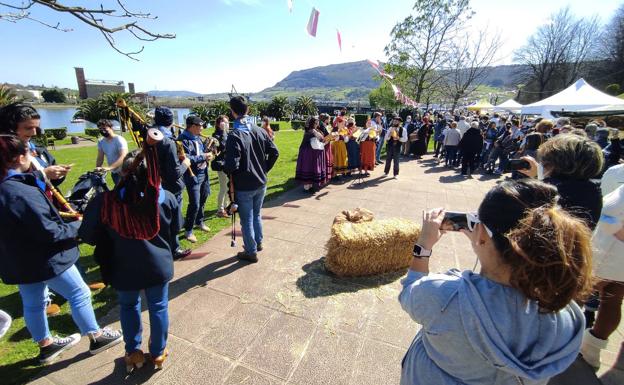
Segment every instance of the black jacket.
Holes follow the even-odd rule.
[[[162,141],[158,142],[157,147],[160,174],[162,182],[162,187],[166,190],[174,194],[178,194],[182,192],[185,186],[184,182],[182,178],[187,169],[185,165],[181,163],[178,156],[176,144],[174,140],[165,136]]]
[[[80,222],[65,223],[56,209],[38,186],[36,177],[32,174],[17,174],[0,183],[0,276],[5,284],[25,284],[45,281],[59,275],[72,266],[77,260],[79,256],[76,239]]]
[[[573,215],[583,220],[589,226],[591,230],[594,230],[600,217],[602,208],[602,194],[599,184],[592,181],[576,180],[551,177],[552,178],[545,178],[544,182],[554,185],[557,189],[561,198],[559,202],[560,206]]]
[[[140,240],[124,238],[111,228],[102,224],[100,215],[104,194],[97,195],[87,206],[79,233],[84,242],[107,249],[102,257],[103,261],[97,261],[101,264],[106,265],[102,270],[108,271],[105,281],[118,290],[139,290],[166,283],[173,278],[173,256],[175,236],[179,227],[178,204],[174,196],[169,191],[161,190],[165,195],[164,201],[159,206],[160,231],[152,240]],[[109,242],[103,245],[99,242]]]
[[[217,140],[219,144],[217,148],[218,154],[213,160],[211,164],[211,168],[215,171],[223,171],[225,162],[226,144],[228,135],[221,129],[217,128],[212,136]]]
[[[481,152],[483,144],[483,138],[479,129],[474,128],[470,127],[464,134],[462,138],[459,143],[459,148],[462,152],[467,153],[471,153],[475,154]]]
[[[227,138],[224,171],[233,176],[234,186],[235,190],[242,191],[249,191],[258,189],[267,184],[267,174],[274,165],[278,158],[279,154],[278,150],[274,143],[263,129],[254,125],[250,124],[246,127],[240,128],[236,128],[230,131]]]

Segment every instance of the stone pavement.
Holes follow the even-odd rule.
[[[340,210],[362,207],[372,210],[378,218],[399,217],[418,219],[424,208],[444,207],[454,210],[475,210],[486,192],[498,180],[480,176],[467,180],[448,169],[432,166],[431,160],[419,161],[402,162],[400,179],[383,178],[379,167],[361,186],[348,181],[331,185],[310,197],[298,189],[266,204],[263,211],[265,240],[259,263],[252,265],[239,262],[234,256],[239,249],[230,248],[230,231],[221,232],[186,259],[175,263],[175,277],[170,286],[170,358],[161,372],[144,368],[126,377],[121,345],[93,357],[89,356],[86,338],[62,360],[49,367],[33,384],[130,384],[141,383],[164,384],[311,384],[365,385],[399,384],[401,359],[419,328],[401,309],[397,300],[400,274],[358,279],[339,279],[326,275],[321,265],[333,218]],[[443,271],[452,267],[473,268],[476,261],[466,238],[460,234],[448,234],[436,247],[431,263],[431,271]],[[605,384],[623,384],[624,372],[612,368],[624,336],[620,327],[606,356],[607,362],[599,373]],[[585,364],[581,361],[557,384],[588,384],[599,383]],[[118,311],[114,311],[100,321],[119,328]],[[149,319],[144,311],[144,351],[146,347]],[[624,360],[620,357],[620,369]]]

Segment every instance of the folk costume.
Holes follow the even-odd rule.
[[[393,174],[396,178],[399,173],[399,161],[402,144],[407,142],[408,138],[406,129],[400,125],[398,126],[391,126],[387,131],[385,139],[387,143],[386,148],[387,152],[386,161],[384,172],[386,175],[389,173],[392,162],[394,162],[393,167]],[[398,118],[393,118],[395,120],[403,121],[399,116]]]
[[[333,156],[332,147],[331,143],[325,143],[324,150],[325,156],[326,178],[324,183],[328,183],[332,176],[333,172],[334,163]],[[319,126],[318,130],[322,133],[323,137],[327,137],[330,133],[330,131],[323,122],[319,122]]]
[[[314,129],[305,132],[302,141],[300,145],[296,168],[296,180],[303,185],[306,190],[315,185],[320,187],[327,179],[327,171],[323,141],[323,135],[318,131]]]
[[[332,150],[334,158],[334,164],[333,175],[339,175],[345,173],[347,170],[347,149],[346,144],[349,140],[347,131],[344,127],[344,119],[340,116],[335,119],[335,126],[332,132],[336,133],[338,135],[336,140],[331,142],[332,144]]]
[[[361,134],[364,138],[360,143],[360,153],[361,169],[365,171],[373,171],[375,165],[376,145],[377,137],[378,133],[373,126],[369,124],[368,128]]]
[[[347,166],[348,172],[352,172],[356,171],[360,169],[360,146],[356,139],[359,139],[353,135],[358,130],[354,122],[351,126],[347,128],[349,137],[348,138],[348,142],[346,142],[347,154],[347,160],[348,164]]]

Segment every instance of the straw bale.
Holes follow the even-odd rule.
[[[410,220],[395,218],[355,223],[349,221],[335,222],[332,226],[330,239],[327,245],[327,255],[325,259],[325,267],[333,273],[339,276],[347,276],[352,277],[374,275],[401,270],[408,267],[411,260],[413,246],[421,232],[418,224]]]

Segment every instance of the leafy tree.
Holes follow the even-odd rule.
[[[52,89],[47,89],[42,91],[42,96],[45,102],[52,103],[65,103],[66,101],[66,95],[60,90],[56,88]]]
[[[290,104],[286,96],[274,96],[267,108],[267,115],[276,119],[276,120],[289,119],[293,112],[292,106]]]
[[[379,87],[373,90],[369,94],[369,102],[371,106],[375,109],[385,109],[394,110],[400,106],[400,103],[396,99],[393,91],[389,83],[384,81]]]
[[[73,118],[81,118],[94,123],[101,119],[105,119],[118,120],[116,102],[118,98],[123,98],[130,108],[131,108],[145,119],[146,119],[146,114],[142,107],[134,102],[131,98],[131,94],[127,93],[104,93],[96,99],[86,99],[81,101]]]
[[[605,88],[605,92],[613,96],[617,96],[621,93],[621,89],[619,84],[610,84]]]
[[[414,100],[420,103],[429,88],[435,87],[439,83],[443,76],[440,70],[444,68],[450,57],[451,44],[473,14],[470,5],[470,0],[416,0],[411,15],[395,25],[391,32],[391,42],[384,48],[394,73],[400,76],[395,80],[402,86],[403,91],[414,95]]]
[[[624,3],[616,11],[603,34],[602,38],[603,48],[601,51],[607,53],[607,59],[609,60],[610,72],[613,73],[613,80],[620,84],[624,88],[624,71],[621,70],[624,68]]]
[[[269,102],[264,101],[261,101],[253,103],[250,106],[250,115],[264,117],[264,116],[268,116],[268,112]]]
[[[0,85],[0,107],[18,101],[18,99],[12,89],[5,85]]]
[[[308,96],[302,95],[297,98],[294,105],[294,113],[298,115],[305,116],[303,117],[312,116],[318,114],[318,109],[313,99]]]

